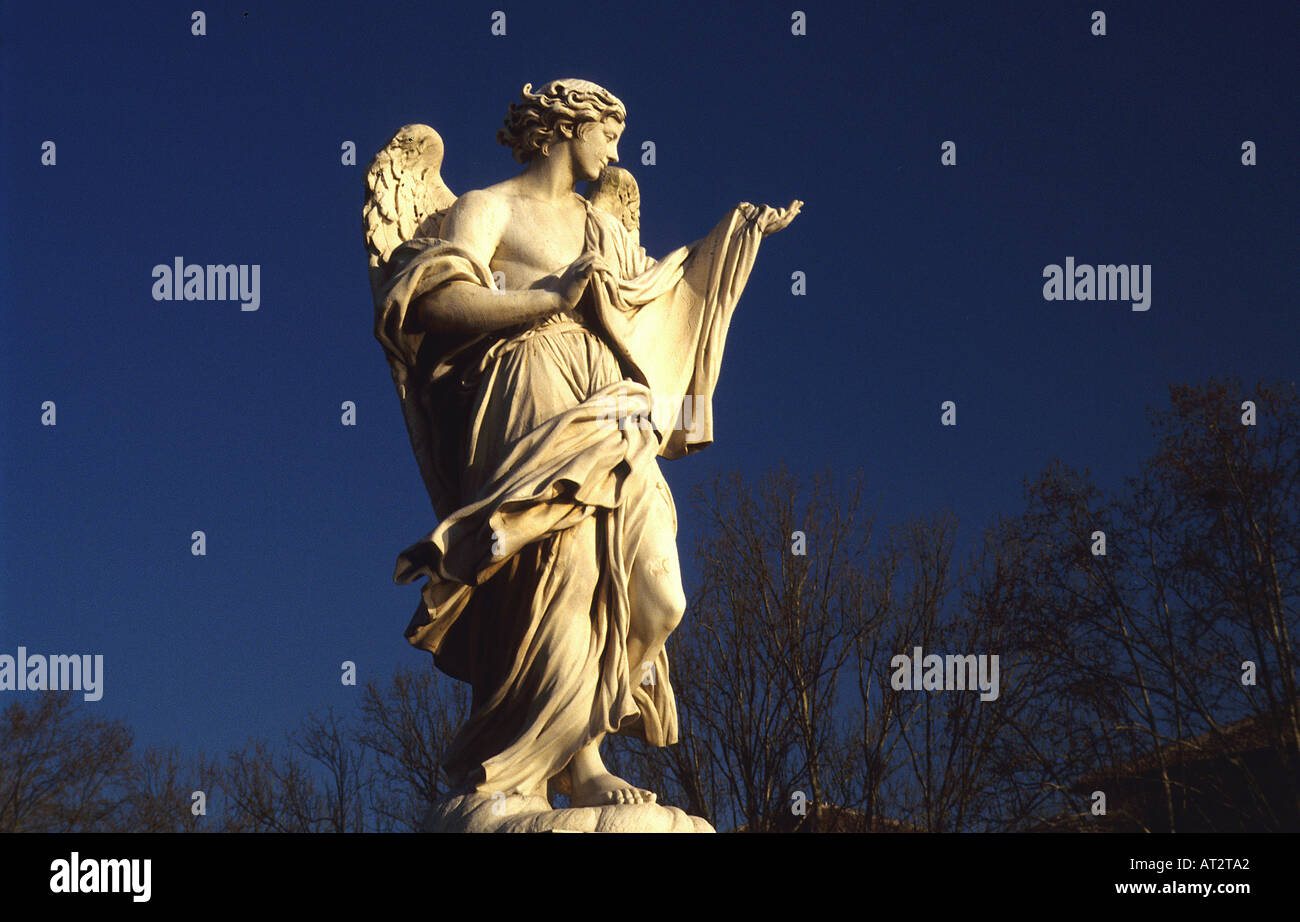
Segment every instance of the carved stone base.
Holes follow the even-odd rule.
[[[494,799],[490,795],[470,794],[457,796],[432,806],[422,822],[421,831],[432,833],[469,832],[539,832],[714,833],[713,827],[703,819],[691,816],[678,808],[651,804],[617,805],[553,809],[544,797],[517,795]]]

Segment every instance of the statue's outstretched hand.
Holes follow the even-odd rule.
[[[777,209],[770,206],[758,206],[745,202],[740,203],[740,207],[747,219],[756,221],[760,232],[766,236],[777,232],[787,227],[800,212],[804,202],[796,199],[786,209]]]

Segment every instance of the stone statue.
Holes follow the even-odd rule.
[[[432,654],[439,670],[472,686],[472,709],[443,762],[457,790],[425,819],[426,830],[711,830],[705,821],[655,803],[655,794],[607,772],[599,752],[607,733],[635,733],[656,746],[677,741],[677,714],[664,644],[686,607],[676,547],[676,512],[656,458],[677,459],[712,442],[712,399],[728,327],[763,236],[787,227],[801,209],[739,204],[703,239],[656,261],[639,245],[639,192],[631,174],[614,166],[626,118],[623,102],[593,82],[565,78],[524,90],[497,136],[525,169],[501,183],[455,197],[442,180],[443,141],[427,125],[404,126],[368,167],[364,224],[376,310],[375,334],[386,352],[419,468],[440,524],[399,555],[394,579],[401,584],[426,578],[407,639]],[[552,810],[551,792],[568,794],[571,807]],[[591,182],[588,199],[574,191],[580,181]]]

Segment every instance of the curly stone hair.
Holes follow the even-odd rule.
[[[532,92],[532,84],[525,84],[522,90],[522,102],[510,104],[504,127],[497,134],[498,142],[511,148],[515,160],[524,165],[539,154],[548,156],[550,145],[557,141],[574,137],[578,127],[585,122],[597,122],[612,116],[622,123],[627,118],[624,104],[609,91],[590,81],[570,78],[553,80],[540,87],[536,93]]]

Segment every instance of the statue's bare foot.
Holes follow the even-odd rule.
[[[639,788],[608,772],[602,772],[580,781],[576,778],[572,780],[572,792],[569,800],[573,807],[602,806],[623,804],[654,803],[657,796],[651,791]]]

